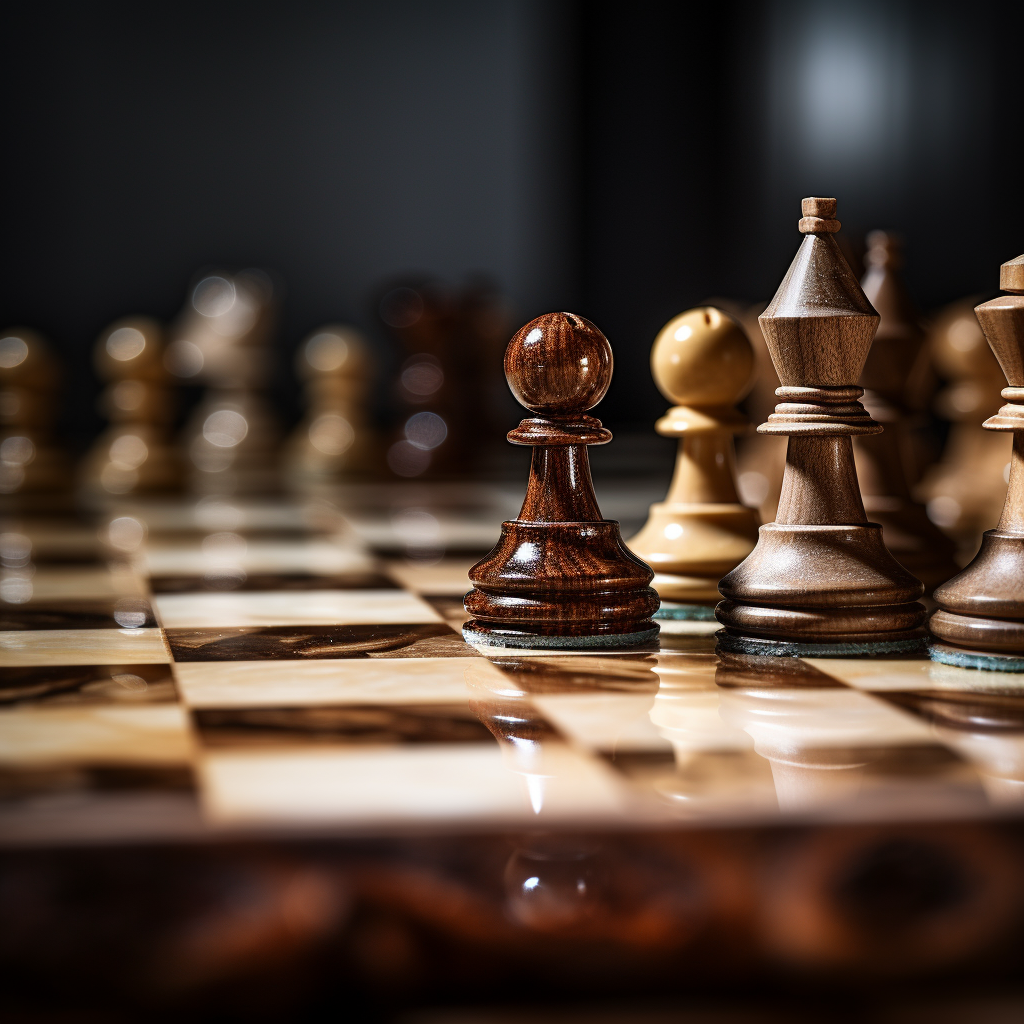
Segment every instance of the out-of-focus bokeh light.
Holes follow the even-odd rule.
[[[127,629],[134,629],[143,627],[148,619],[149,611],[149,606],[142,598],[120,598],[115,604],[113,617],[120,627]]]
[[[447,436],[448,430],[444,419],[435,413],[429,412],[419,412],[409,418],[405,425],[404,431],[408,442],[420,450],[429,451],[435,449],[443,443]]]
[[[15,336],[9,336],[0,339],[0,368],[11,369],[21,364],[27,357],[29,353],[28,345],[23,339]]]
[[[165,366],[173,375],[183,378],[196,377],[203,369],[205,361],[202,351],[195,343],[186,339],[177,339],[165,350],[164,361]]]
[[[129,327],[123,327],[113,331],[108,337],[105,346],[108,354],[114,359],[120,361],[129,361],[140,355],[146,347],[146,339],[142,332],[135,328]]]
[[[142,521],[132,516],[121,516],[113,519],[108,525],[105,532],[107,542],[114,550],[125,553],[131,553],[136,551],[140,548],[146,537],[146,527]]]
[[[408,441],[404,440],[395,443],[388,449],[387,458],[388,466],[396,475],[409,478],[421,475],[429,467],[431,459],[429,452],[417,447]]]
[[[220,409],[210,414],[204,422],[202,433],[206,441],[219,447],[228,448],[238,445],[246,436],[248,432],[248,422],[242,414],[234,410],[228,409]]]
[[[313,336],[305,345],[305,358],[312,367],[318,371],[326,373],[330,373],[339,370],[349,356],[349,346],[346,340],[338,334],[323,332]]]
[[[309,428],[309,443],[316,449],[326,455],[331,456],[341,455],[350,448],[356,438],[353,427],[345,417],[334,413],[326,413],[314,419]]]
[[[437,392],[444,385],[444,372],[438,359],[428,354],[421,354],[409,357],[400,373],[400,385],[408,400],[414,402],[422,402]]]

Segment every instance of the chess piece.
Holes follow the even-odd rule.
[[[396,389],[403,416],[400,438],[388,449],[388,467],[399,477],[454,477],[473,473],[489,443],[496,437],[496,410],[501,410],[503,398],[493,393],[500,378],[500,348],[507,335],[507,310],[498,290],[483,279],[476,279],[457,291],[437,281],[405,281],[387,291],[379,304],[378,315],[406,354],[400,367]]]
[[[753,348],[737,322],[716,308],[704,307],[687,311],[669,322],[659,333],[651,353],[652,372],[661,393],[676,405],[655,425],[659,434],[680,439],[675,472],[666,500],[651,506],[649,518],[639,533],[627,543],[631,550],[656,570],[653,585],[663,601],[656,618],[713,620],[719,580],[749,554],[757,541],[758,519],[755,512],[739,503],[735,480],[734,435],[749,430],[749,423],[734,407],[749,387],[754,366]]]
[[[196,492],[217,494],[258,493],[274,490],[277,484],[278,440],[277,426],[263,395],[269,370],[268,344],[274,320],[275,300],[272,282],[263,271],[248,270],[237,273],[216,273],[205,276],[192,289],[190,300],[176,323],[168,353],[168,365],[179,377],[207,384],[206,393],[187,424],[185,432],[188,455],[192,464],[191,485]]]
[[[882,431],[857,400],[863,392],[857,383],[879,320],[832,237],[838,229],[835,199],[805,198],[799,227],[804,239],[783,282],[760,322],[782,385],[776,392],[781,401],[759,432],[789,435],[784,483],[776,522],[761,526],[757,546],[744,562],[720,582],[723,600],[715,613],[726,628],[720,640],[723,649],[756,654],[876,653],[918,648],[926,609],[917,601],[924,588],[884,547],[880,525],[868,522],[856,479],[851,437]]]
[[[1007,403],[983,424],[987,430],[1013,433],[1013,443],[1007,496],[998,526],[984,534],[980,550],[967,568],[934,592],[939,608],[929,623],[932,633],[944,643],[931,646],[932,658],[949,664],[1018,672],[1024,671],[1024,255],[1002,266],[999,285],[1006,294],[976,307],[975,313],[1009,384],[1001,393]]]
[[[898,272],[901,257],[899,240],[893,234],[879,230],[869,233],[866,260],[869,269],[862,282],[864,293],[881,318],[859,381],[866,390],[862,402],[872,418],[885,426],[884,433],[855,436],[854,452],[865,509],[871,520],[881,525],[884,544],[900,563],[924,583],[928,593],[958,571],[953,558],[955,546],[929,519],[924,507],[911,497],[904,458],[907,419],[911,416],[904,397],[904,386],[913,369],[925,337]]]
[[[935,399],[936,412],[951,425],[940,461],[927,469],[916,491],[925,502],[929,518],[957,542],[959,564],[964,565],[978,550],[982,533],[996,524],[1005,498],[1012,440],[1004,433],[985,430],[982,425],[1000,406],[1000,392],[1006,381],[974,314],[975,300],[963,300],[942,310],[929,331],[929,351],[935,369],[946,383]]]
[[[52,430],[57,401],[58,374],[54,357],[42,336],[27,328],[12,328],[0,334],[0,495],[55,493],[66,489],[69,469],[65,455],[54,443]]]
[[[100,408],[112,424],[95,443],[85,459],[82,472],[83,483],[87,493],[121,495],[170,491],[181,483],[182,467],[169,438],[169,430],[174,411],[168,373],[163,363],[163,340],[161,326],[149,318],[133,317],[116,321],[99,336],[94,355],[97,372],[109,382],[100,399]]]
[[[468,575],[475,588],[466,596],[465,608],[473,617],[462,629],[469,642],[510,647],[584,648],[634,645],[649,642],[659,634],[650,617],[659,607],[658,595],[649,585],[654,573],[624,546],[617,522],[602,518],[593,489],[586,446],[610,442],[612,434],[586,412],[604,397],[612,378],[612,351],[604,335],[590,322],[573,314],[551,313],[530,322],[513,337],[505,353],[505,376],[518,402],[537,415],[524,420],[507,436],[510,442],[534,447],[526,497],[518,519],[503,523],[501,537],[492,552],[474,566]]]
[[[285,458],[286,472],[295,484],[326,484],[372,472],[375,466],[376,439],[368,420],[369,395],[373,380],[371,357],[365,340],[355,328],[342,325],[328,325],[317,330],[304,341],[296,358],[297,373],[305,384],[308,412],[288,441]]]

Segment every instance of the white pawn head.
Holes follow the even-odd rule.
[[[734,405],[748,393],[754,382],[755,360],[754,350],[741,325],[727,314],[717,308],[706,306],[688,310],[671,320],[657,336],[651,354],[652,373],[656,384],[664,396],[676,405],[713,407]]]

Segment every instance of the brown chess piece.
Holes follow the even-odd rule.
[[[48,345],[40,335],[30,329],[17,327],[0,333],[0,495],[45,494],[66,491],[68,483],[69,469],[64,452],[54,444],[52,428],[57,402],[58,373],[55,359]]]
[[[940,461],[928,467],[915,491],[926,504],[929,517],[957,543],[959,564],[965,564],[977,552],[983,532],[996,524],[1005,498],[1012,440],[1004,433],[985,430],[982,423],[998,409],[1005,378],[982,331],[974,311],[976,300],[960,300],[942,310],[929,329],[928,345],[933,367],[946,382],[934,401],[938,416],[951,423]]]
[[[174,412],[168,372],[163,363],[163,334],[159,324],[146,317],[133,317],[116,321],[99,336],[94,356],[98,374],[109,382],[100,399],[100,408],[110,421],[110,427],[98,438],[84,461],[82,477],[86,492],[98,495],[142,494],[172,490],[181,483],[182,465],[170,442],[169,431]]]
[[[368,407],[373,378],[373,367],[367,343],[356,329],[342,325],[328,325],[312,333],[302,344],[296,358],[296,369],[305,386],[308,412],[288,441],[285,454],[285,470],[292,482],[299,486],[335,483],[347,479],[371,474],[375,467],[377,451],[376,438],[368,416]]]
[[[734,408],[752,382],[755,353],[738,322],[714,307],[702,307],[685,312],[668,323],[657,336],[651,355],[652,373],[661,392],[676,405],[655,426],[659,434],[680,439],[674,477],[665,501],[651,506],[649,518],[639,533],[628,542],[630,549],[655,569],[654,586],[662,600],[657,619],[713,620],[719,580],[749,555],[757,540],[758,514],[740,503],[735,482],[734,435],[749,430],[749,422]]]
[[[758,654],[838,654],[892,652],[920,647],[925,608],[917,601],[924,588],[885,548],[879,525],[867,521],[853,462],[852,436],[881,432],[858,400],[863,392],[857,384],[879,320],[832,236],[839,228],[835,199],[805,198],[799,227],[804,239],[783,282],[760,322],[782,385],[776,392],[781,401],[759,432],[789,435],[784,483],[776,522],[761,526],[757,546],[744,562],[720,582],[723,600],[715,613],[726,628],[719,641],[725,650]]]
[[[551,313],[530,322],[513,337],[505,353],[505,374],[514,396],[537,417],[523,420],[507,437],[511,443],[534,447],[526,497],[518,519],[503,524],[501,537],[492,552],[473,567],[468,575],[475,588],[465,598],[466,609],[473,617],[462,629],[469,642],[509,647],[588,648],[643,644],[657,638],[658,626],[649,618],[659,607],[658,593],[649,586],[654,572],[624,547],[617,522],[602,518],[592,484],[586,445],[610,442],[612,434],[586,412],[604,397],[612,378],[613,356],[606,337],[590,322],[570,313]]]
[[[1024,255],[1001,266],[1000,287],[1006,294],[976,307],[975,313],[1009,384],[1001,393],[1007,403],[983,424],[987,430],[1013,433],[1013,441],[1008,490],[1002,514],[996,529],[985,532],[980,550],[967,568],[934,592],[939,608],[929,623],[932,633],[944,643],[932,645],[931,658],[948,664],[1017,672],[1024,671]]]
[[[905,426],[910,414],[904,397],[905,383],[913,369],[925,337],[898,271],[901,264],[900,242],[892,233],[877,231],[869,233],[866,260],[869,269],[862,282],[864,293],[881,318],[859,382],[866,390],[862,401],[872,418],[885,426],[885,432],[854,437],[855,458],[866,514],[881,525],[885,545],[900,563],[925,584],[927,593],[955,574],[958,568],[953,558],[955,546],[928,518],[925,508],[913,499],[907,479],[905,458],[906,438]]]

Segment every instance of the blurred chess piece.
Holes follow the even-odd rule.
[[[743,504],[757,509],[761,522],[772,522],[776,518],[784,473],[787,443],[784,437],[753,432],[737,438],[737,488]],[[777,399],[775,392],[781,383],[775,368],[758,318],[767,305],[767,301],[739,308],[735,313],[754,349],[756,365],[752,387],[743,404],[747,417],[754,423],[764,422],[773,413]]]
[[[31,329],[16,327],[0,333],[0,495],[33,494],[64,491],[68,486],[69,467],[64,452],[54,444],[52,429],[58,404],[57,391],[59,376],[55,357],[42,337]]]
[[[1005,499],[1012,443],[1009,435],[985,430],[981,424],[1001,406],[1001,391],[1006,381],[974,314],[975,299],[965,299],[943,309],[930,328],[928,341],[934,367],[947,384],[936,397],[936,412],[952,423],[941,460],[925,473],[916,493],[925,501],[929,518],[957,542],[959,563],[964,564],[976,553],[983,532],[995,526]]]
[[[870,521],[881,523],[884,543],[901,564],[925,584],[927,593],[956,573],[958,567],[953,558],[955,545],[929,518],[924,507],[912,498],[905,462],[907,408],[905,388],[924,341],[924,334],[898,271],[901,266],[900,242],[892,233],[875,230],[868,235],[867,273],[862,282],[863,291],[881,318],[859,382],[866,389],[862,402],[874,420],[885,425],[884,433],[854,437],[854,451],[865,509]]]
[[[750,431],[750,423],[734,408],[750,384],[754,365],[754,352],[740,325],[732,318],[714,307],[700,307],[677,316],[661,330],[652,349],[651,362],[655,382],[664,396],[676,405],[655,425],[659,434],[680,439],[674,477],[665,501],[651,506],[649,518],[639,533],[628,542],[629,548],[655,570],[653,585],[662,599],[658,618],[714,620],[714,606],[719,602],[718,581],[745,559],[757,542],[759,522],[755,511],[740,504],[735,481],[734,435]]]
[[[94,355],[97,372],[108,383],[100,399],[100,410],[110,422],[110,426],[95,443],[85,459],[82,470],[82,481],[87,493],[98,495],[138,494],[171,491],[182,483],[182,468],[179,456],[170,439],[170,426],[175,412],[169,374],[163,362],[163,331],[158,323],[146,317],[131,317],[114,322],[99,336]]]
[[[377,463],[378,447],[376,434],[369,421],[369,405],[373,380],[373,365],[366,341],[356,329],[342,325],[327,325],[315,331],[302,344],[296,358],[296,370],[305,387],[307,413],[288,441],[285,454],[285,472],[295,484],[326,484],[373,473]]]
[[[168,367],[180,378],[205,383],[208,389],[185,429],[188,456],[192,464],[191,485],[197,492],[222,494],[267,492],[275,489],[278,481],[278,427],[263,395],[270,369],[268,346],[277,310],[271,278],[260,270],[246,270],[234,274],[223,272],[206,275],[193,287],[188,301],[173,329],[167,356]]]
[[[393,473],[405,478],[463,476],[474,471],[491,443],[499,442],[504,428],[495,413],[509,407],[502,367],[503,350],[508,338],[508,309],[496,288],[483,280],[474,280],[458,293],[436,281],[410,281],[398,283],[386,291],[377,307],[380,318],[405,354],[398,373],[397,396],[401,404],[403,420],[399,438],[388,448],[387,463]]]

